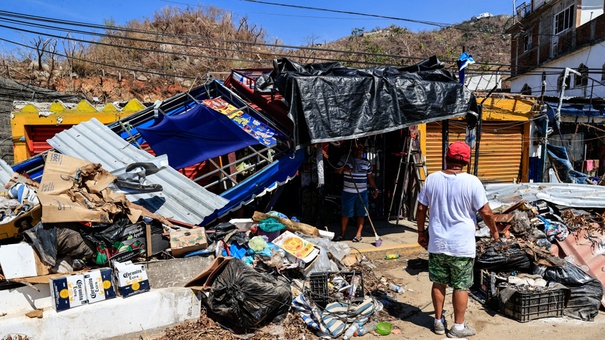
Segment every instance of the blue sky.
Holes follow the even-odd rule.
[[[239,0],[111,0],[100,1],[79,0],[5,0],[0,3],[0,10],[26,14],[99,24],[103,24],[108,18],[120,25],[134,19],[151,18],[153,13],[167,6],[185,7],[202,5],[219,7],[232,12],[236,18],[248,15],[250,23],[263,27],[267,31],[270,41],[278,38],[287,45],[303,45],[311,42],[320,43],[337,39],[351,34],[353,29],[363,28],[367,31],[377,27],[384,28],[393,24],[409,28],[414,31],[435,29],[437,27],[397,20],[278,6]],[[331,1],[303,0],[267,0],[267,2],[313,7],[425,21],[444,23],[459,23],[486,11],[494,15],[503,14],[511,15],[513,11],[513,0],[507,0],[423,0],[419,1],[403,0],[370,1],[364,0]],[[29,41],[22,34],[0,26],[0,37],[21,42]],[[0,42],[2,49],[10,48],[6,42]],[[1,21],[0,25],[11,25]],[[524,1],[517,0],[517,5]]]

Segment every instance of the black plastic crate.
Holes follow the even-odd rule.
[[[504,304],[500,300],[500,310],[506,315],[520,322],[526,322],[537,319],[551,317],[561,317],[563,314],[565,298],[565,291],[561,289],[542,292],[515,292],[511,298]]]
[[[499,285],[506,282],[507,280],[503,278],[498,276],[495,272],[487,271],[489,270],[482,269],[480,272],[480,290],[485,294],[487,302],[489,302],[497,297],[499,289]]]
[[[330,294],[328,284],[330,273],[314,273],[309,276],[309,281],[310,289],[309,296],[312,301],[318,305],[322,307],[326,306],[330,299]]]

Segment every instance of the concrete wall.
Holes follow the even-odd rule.
[[[540,95],[540,91],[542,84],[542,72],[546,72],[546,96],[559,96],[560,92],[557,88],[558,77],[562,71],[559,69],[548,69],[552,67],[559,68],[563,68],[567,67],[575,69],[581,64],[585,64],[589,69],[593,69],[589,76],[599,81],[602,81],[602,74],[597,72],[602,69],[605,64],[603,57],[605,54],[605,46],[602,44],[597,44],[580,50],[542,65],[534,70],[530,73],[518,76],[511,80],[511,92],[516,93],[520,92],[526,82],[532,89],[532,95]],[[592,82],[590,79],[587,86],[575,86],[575,79],[576,75],[571,75],[570,88],[565,88],[565,97],[579,97],[594,98],[605,97],[605,86],[595,82],[592,89]]]

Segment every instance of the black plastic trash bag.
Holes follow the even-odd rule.
[[[478,254],[475,264],[477,269],[486,269],[495,272],[512,272],[516,271],[521,272],[527,272],[531,265],[531,260],[527,254],[518,244],[504,245],[501,243],[496,243],[486,248],[485,252]]]
[[[81,259],[88,260],[94,255],[94,246],[85,240],[81,234],[79,224],[76,223],[44,224],[40,222],[33,228],[24,232],[25,238],[36,250],[42,261],[53,267],[56,265],[57,258],[69,257],[75,259]]]
[[[592,321],[598,313],[603,295],[603,287],[600,281],[592,277],[574,264],[567,262],[565,265],[556,267],[545,267],[541,266],[536,268],[535,272],[543,276],[544,279],[554,281],[562,284],[570,289],[570,295],[563,314],[569,317],[586,321]]]
[[[265,323],[282,321],[288,313],[292,300],[290,286],[285,279],[258,272],[238,259],[232,257],[219,275],[217,275],[211,287],[208,297],[203,300],[210,312],[221,318],[219,322],[234,330],[245,330],[259,326]]]

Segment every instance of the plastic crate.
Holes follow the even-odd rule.
[[[314,273],[309,276],[309,281],[310,289],[309,296],[312,301],[318,305],[322,307],[326,306],[330,299],[329,286],[328,288],[329,273]]]
[[[538,293],[534,292],[515,292],[511,298],[504,304],[500,300],[500,309],[505,315],[514,319],[520,322],[526,322],[537,319],[551,317],[561,317],[563,314],[565,295],[565,291],[561,289]]]
[[[497,297],[498,292],[499,288],[498,288],[501,283],[505,283],[507,281],[503,278],[499,277],[496,273],[483,269],[480,272],[481,281],[480,279],[480,290],[485,294],[486,298],[486,303],[493,299]]]

